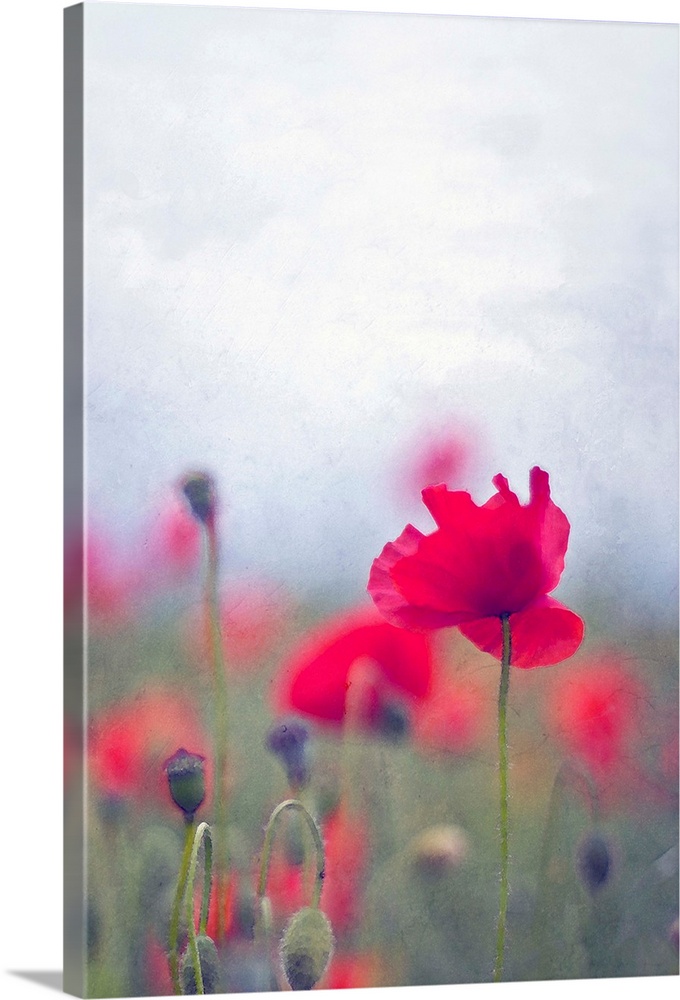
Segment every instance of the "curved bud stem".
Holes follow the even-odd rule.
[[[175,995],[182,995],[179,973],[178,943],[181,911],[183,900],[186,907],[186,919],[189,944],[198,992],[204,992],[194,924],[193,904],[198,852],[202,841],[205,840],[204,880],[199,925],[199,933],[203,935],[206,931],[212,882],[212,856],[213,852],[212,835],[209,825],[204,822],[197,826],[194,820],[186,823],[185,841],[171,915],[169,941],[170,945],[169,960],[170,974]]]
[[[194,889],[199,849],[203,840],[205,841],[204,880],[199,925],[199,933],[205,933],[208,915],[212,876],[212,835],[209,825],[203,821],[198,827],[195,832],[192,845],[185,888],[186,919],[188,936],[188,946],[193,963],[197,994],[204,995],[204,985],[194,923]]]
[[[171,912],[169,938],[169,967],[172,984],[175,995],[181,995],[181,989],[179,977],[178,942],[181,906],[185,891],[191,856],[196,823],[193,819],[186,822],[185,831],[185,839],[176,888]]]
[[[313,895],[311,905],[314,909],[318,907],[325,876],[325,854],[322,836],[315,820],[301,801],[297,799],[289,799],[280,803],[273,811],[269,819],[265,832],[257,891],[259,909],[262,910],[270,864],[274,835],[278,819],[283,812],[289,809],[299,811],[305,819],[312,835],[316,852],[316,871]]]

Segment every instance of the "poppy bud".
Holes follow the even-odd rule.
[[[323,976],[328,966],[333,948],[333,936],[331,926],[326,916],[317,908],[306,908],[299,911],[292,917],[285,930],[281,941],[280,950],[282,964],[287,981],[292,990],[311,990]]]
[[[382,736],[393,742],[399,742],[407,737],[410,727],[410,722],[407,708],[397,701],[386,701],[380,705],[375,725]]]
[[[221,991],[219,958],[216,947],[212,939],[206,935],[198,935],[196,940],[205,994],[214,994]],[[180,968],[180,978],[182,986],[182,992],[186,995],[196,994],[197,988],[194,966],[190,948],[188,946],[183,955]]]
[[[577,863],[580,876],[585,886],[591,893],[595,893],[603,887],[609,879],[611,866],[611,852],[606,840],[600,834],[588,834],[581,843],[578,852]]]
[[[164,768],[168,776],[170,792],[173,800],[184,813],[188,820],[192,819],[196,810],[202,803],[205,796],[204,756],[190,753],[181,747],[174,755],[165,762]]]
[[[293,719],[288,719],[273,725],[269,730],[266,739],[267,748],[279,758],[285,770],[290,785],[296,788],[301,788],[308,784],[310,777],[310,764],[309,729],[303,722]]]
[[[181,483],[182,489],[191,509],[193,515],[200,523],[207,524],[213,520],[215,513],[216,501],[214,483],[212,477],[205,473],[196,472],[186,475]]]
[[[447,871],[458,868],[467,856],[469,849],[469,843],[466,834],[456,826],[440,825],[431,827],[416,837],[412,844],[414,862],[418,869],[423,875],[432,876],[441,876]]]

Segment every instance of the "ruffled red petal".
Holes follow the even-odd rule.
[[[421,592],[419,602],[411,603],[394,581],[392,574],[394,567],[406,558],[417,553],[420,544],[426,537],[412,525],[408,525],[394,542],[387,543],[380,555],[372,564],[367,589],[382,616],[393,625],[418,631],[454,626],[461,620],[460,615],[427,604],[427,594]],[[436,587],[438,582],[442,587],[441,570],[436,564],[429,575],[436,578],[428,592],[436,602],[440,600]],[[423,576],[423,592],[428,584],[426,566]]]
[[[511,665],[525,669],[555,664],[573,655],[581,644],[584,632],[584,623],[579,616],[554,599],[543,596],[525,609],[510,616],[511,640]],[[501,619],[497,617],[487,617],[459,625],[461,632],[479,648],[500,660],[502,656],[503,646]]]
[[[563,512],[551,501],[548,474],[536,466],[530,473],[531,496],[528,504],[522,505],[510,489],[506,478],[499,474],[494,479],[497,493],[479,508],[467,492],[447,490],[442,484],[423,489],[423,500],[438,526],[435,532],[426,536],[410,525],[394,543],[389,543],[374,564],[369,583],[369,590],[381,612],[393,623],[412,628],[436,628],[459,624],[464,621],[520,611],[557,586],[563,569],[569,533],[569,524]]]
[[[324,624],[310,635],[283,666],[275,699],[277,709],[287,711],[293,710],[325,721],[340,723],[344,719],[348,686],[351,682],[351,671],[356,664],[363,663],[369,666],[364,707],[369,715],[378,691],[388,692],[392,689],[415,698],[423,698],[429,691],[433,664],[432,645],[427,637],[389,624],[375,609],[369,607],[344,614]]]

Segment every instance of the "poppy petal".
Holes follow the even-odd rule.
[[[511,665],[524,669],[555,664],[573,655],[581,644],[584,632],[584,624],[581,618],[559,602],[548,596],[537,600],[523,610],[510,616],[511,638]],[[479,648],[500,660],[503,646],[501,621],[499,617],[487,617],[459,625],[459,630]]]
[[[412,525],[407,525],[401,535],[393,542],[389,542],[372,564],[367,589],[379,611],[387,621],[396,626],[417,630],[427,630],[456,625],[461,619],[460,615],[444,610],[421,605],[410,601],[396,584],[393,575],[394,567],[408,557],[416,555],[420,544],[426,537]]]

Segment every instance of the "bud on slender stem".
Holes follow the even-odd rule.
[[[205,776],[204,771],[205,757],[189,752],[181,748],[165,762],[164,767],[168,777],[169,787],[172,798],[176,805],[183,811],[188,822],[192,820],[195,813],[205,798]]]
[[[308,907],[299,911],[292,917],[285,930],[281,941],[280,950],[281,961],[287,982],[293,990],[311,990],[322,978],[329,964],[333,949],[333,936],[330,923],[324,913],[316,908]]]

